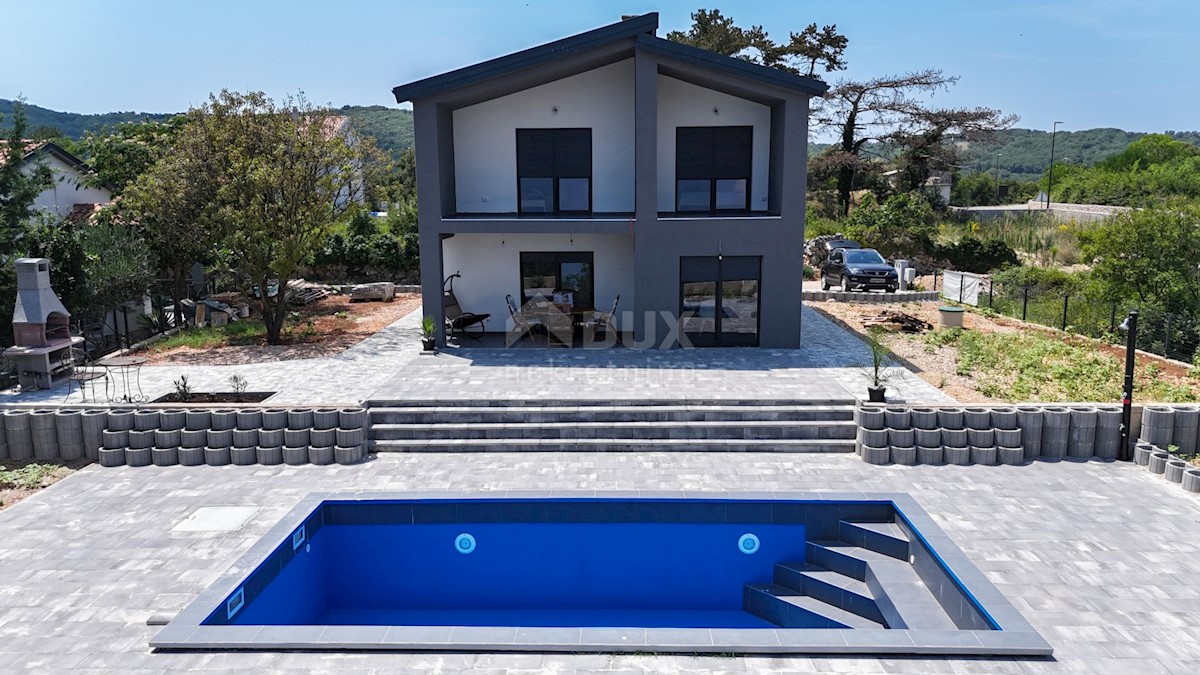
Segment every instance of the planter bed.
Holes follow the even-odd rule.
[[[150,403],[179,403],[194,404],[217,403],[260,403],[278,392],[246,392],[239,394],[235,392],[201,392],[191,394],[186,401],[181,401],[176,393],[167,394],[155,399]]]

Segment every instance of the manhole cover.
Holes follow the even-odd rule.
[[[223,531],[235,531],[244,526],[260,508],[252,506],[209,506],[198,508],[186,518],[175,526],[171,531],[178,532]]]

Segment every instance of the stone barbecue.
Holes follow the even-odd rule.
[[[83,338],[71,335],[69,329],[70,314],[53,290],[50,280],[50,260],[43,258],[21,258],[16,261],[17,293],[12,324],[14,345],[4,351],[3,355],[14,360],[20,385],[24,388],[50,388],[54,373],[69,367],[71,360],[70,349],[83,343]]]

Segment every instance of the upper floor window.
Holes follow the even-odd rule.
[[[592,136],[590,128],[570,129],[517,129],[517,144],[518,205],[520,213],[590,213],[592,206]]]
[[[676,211],[683,212],[749,211],[753,126],[730,126],[725,127],[678,127],[676,131]]]

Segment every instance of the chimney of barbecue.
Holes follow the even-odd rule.
[[[14,345],[28,347],[47,347],[58,341],[70,341],[69,320],[70,314],[52,289],[49,272],[50,260],[43,258],[21,258],[16,261],[17,293],[13,319]]]

